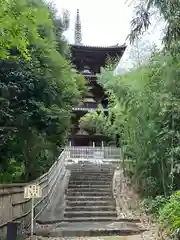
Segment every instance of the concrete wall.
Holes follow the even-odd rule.
[[[5,184],[0,186],[0,240],[6,238],[7,226],[8,222],[19,222],[19,234],[22,235],[23,231],[28,227],[30,223],[31,211],[31,200],[27,199],[24,199],[24,187],[28,184]],[[48,172],[43,175],[35,181],[33,182],[41,186],[42,190],[42,196],[40,199],[36,199],[34,204],[35,208],[34,212],[35,214],[35,219],[39,219],[48,210],[46,209],[50,209],[53,216],[54,203],[53,199],[56,198],[56,200],[60,199],[60,203],[64,204],[63,203],[64,193],[66,185],[68,182],[68,175],[69,171],[65,167],[66,152],[62,152],[62,153],[58,159],[53,165]]]

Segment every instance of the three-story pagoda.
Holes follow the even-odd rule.
[[[125,46],[117,46],[103,47],[85,46],[81,44],[81,28],[79,14],[79,9],[77,12],[77,16],[75,28],[76,29],[75,34],[75,44],[71,46],[71,60],[75,68],[75,70],[83,74],[87,80],[88,90],[87,96],[84,99],[78,106],[74,106],[73,110],[72,119],[72,125],[73,125],[69,139],[72,146],[101,146],[102,142],[106,143],[106,138],[100,134],[91,134],[88,132],[79,128],[79,119],[90,110],[97,110],[100,103],[103,107],[103,111],[107,111],[107,99],[102,87],[97,83],[97,74],[100,73],[100,68],[105,66],[107,57],[114,58],[121,58],[125,50]]]

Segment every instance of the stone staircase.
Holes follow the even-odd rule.
[[[116,203],[112,191],[113,179],[115,168],[113,165],[103,164],[71,164],[67,167],[71,173],[65,195],[65,201],[64,218],[59,221],[57,219],[48,221],[49,227],[45,225],[45,229],[37,231],[36,235],[50,237],[67,237],[96,236],[107,236],[116,235],[122,236],[135,235],[145,231],[146,230],[140,228],[136,223],[128,219],[117,219]],[[46,222],[45,218],[44,221],[40,223],[42,227]]]
[[[64,216],[64,222],[79,222],[102,221],[114,221],[117,219],[117,215],[115,202],[112,191],[112,184],[113,180],[114,168],[108,165],[76,165],[71,170],[71,175],[68,186],[66,194],[66,206]]]

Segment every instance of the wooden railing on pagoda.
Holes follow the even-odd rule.
[[[94,110],[98,111],[100,109],[98,107],[94,108],[96,107],[92,108],[94,107],[73,107],[73,109],[71,110],[76,111],[85,111],[86,112],[87,111]],[[107,108],[103,108],[103,111],[106,112],[109,110]]]

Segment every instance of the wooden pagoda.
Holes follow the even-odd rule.
[[[92,134],[83,130],[79,128],[79,119],[90,110],[97,110],[99,104],[102,104],[104,111],[108,112],[107,111],[107,99],[103,90],[101,86],[97,82],[97,74],[100,73],[100,68],[105,66],[107,57],[114,58],[121,58],[125,50],[125,45],[121,46],[102,47],[86,46],[82,45],[81,40],[80,33],[76,28],[75,35],[75,45],[71,45],[71,61],[74,66],[76,71],[81,73],[86,77],[88,87],[88,91],[87,95],[84,99],[84,101],[77,106],[74,106],[72,116],[72,126],[71,132],[69,138],[69,142],[70,140],[72,146],[101,146],[102,140],[105,144],[106,141],[105,137],[99,134]],[[77,12],[77,19],[76,26],[78,26],[78,29],[81,29],[79,19],[79,9]]]

